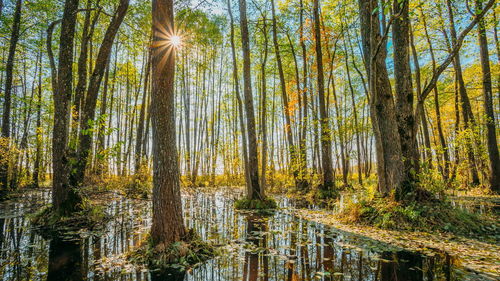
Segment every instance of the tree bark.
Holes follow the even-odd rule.
[[[54,94],[54,116],[53,141],[53,155],[52,159],[53,171],[53,187],[52,198],[53,206],[57,212],[68,214],[77,210],[81,201],[81,197],[77,190],[71,187],[69,183],[70,166],[68,156],[68,145],[70,113],[70,105],[71,101],[73,77],[72,73],[74,40],[77,14],[78,4],[79,0],[65,0],[63,17],[61,23],[61,31],[59,51],[59,58],[57,76],[56,91]]]
[[[174,9],[172,0],[152,0],[153,33],[152,66],[152,84],[151,111],[153,134],[153,219],[151,233],[153,245],[158,246],[168,247],[173,243],[185,238],[186,231],[183,218],[182,209],[178,160],[176,142],[174,91],[175,59],[175,47],[169,44],[168,39],[174,32]]]
[[[321,42],[320,22],[319,11],[319,0],[314,0],[313,17],[314,15],[314,32],[318,80],[318,91],[319,107],[321,130],[321,158],[323,178],[323,182],[320,188],[324,191],[329,191],[335,188],[335,184],[333,175],[332,158],[331,135],[331,131],[329,127],[329,121],[326,104],[324,90],[324,81],[323,60]]]
[[[403,177],[401,153],[401,149],[395,112],[395,107],[385,61],[386,55],[386,50],[384,40],[380,34],[379,13],[375,10],[377,6],[377,0],[359,0],[359,4],[361,27],[361,32],[364,62],[368,73],[369,88],[370,114],[375,138],[377,162],[378,190],[382,196],[389,196],[393,190],[400,188],[403,181]]]
[[[145,118],[145,114],[147,105],[148,87],[149,82],[150,78],[151,58],[151,52],[148,50],[146,66],[146,71],[143,90],[142,101],[141,107],[139,115],[139,121],[138,125],[136,142],[135,151],[135,172],[138,172],[143,162],[144,155],[144,151],[142,150],[143,142],[146,141],[144,137]]]
[[[1,137],[6,139],[7,149],[10,149],[10,143],[11,117],[12,91],[13,85],[14,63],[17,45],[19,39],[19,35],[21,20],[22,0],[17,0],[16,2],[9,48],[5,71],[6,73],[5,80],[4,99],[2,121]],[[11,188],[9,185],[9,160],[5,161],[1,161],[0,168],[0,198]]]
[[[97,56],[93,72],[90,77],[86,96],[82,112],[82,117],[80,123],[80,131],[78,143],[78,154],[75,166],[72,170],[70,184],[74,187],[80,186],[83,182],[90,152],[91,152],[92,146],[95,112],[99,90],[110,55],[114,39],[123,20],[128,9],[129,0],[120,0],[120,3],[107,29]]]
[[[475,119],[473,115],[470,102],[465,85],[462,71],[460,55],[459,56],[458,52],[454,58],[454,62],[453,64],[458,85],[458,90],[460,95],[463,115],[464,119],[464,128],[469,129],[473,125],[475,125]],[[472,180],[472,185],[478,185],[480,182],[478,173],[476,165],[476,159],[473,150],[472,143],[467,143],[467,153],[469,164],[469,169],[471,174]],[[455,27],[454,18],[451,0],[447,0],[446,3],[447,3],[448,13],[450,21],[450,32],[453,46],[458,44],[457,36]],[[471,138],[471,142],[473,141]]]
[[[254,111],[252,91],[251,72],[250,47],[246,6],[246,0],[239,0],[240,20],[243,58],[243,66],[244,94],[247,126],[248,146],[248,160],[250,183],[251,190],[248,193],[248,199],[262,199],[264,195],[260,187],[258,168],[257,141],[256,136],[255,116]]]
[[[412,83],[412,78],[410,66],[409,37],[410,28],[409,13],[409,0],[394,0],[393,5],[393,10],[395,14],[392,30],[393,37],[394,59],[394,67],[396,102],[396,117],[400,139],[401,150],[403,159],[403,173],[404,179],[401,188],[397,188],[395,195],[396,200],[401,200],[408,199],[409,195],[413,194],[417,180],[416,176],[419,170],[419,158],[418,145],[416,136],[418,127],[415,118],[413,110],[414,97]]]
[[[480,57],[482,73],[482,84],[484,108],[486,115],[486,121],[487,135],[486,139],[487,143],[489,161],[490,175],[489,181],[491,190],[496,193],[500,193],[500,159],[496,135],[495,115],[493,105],[493,97],[491,73],[490,63],[489,61],[488,44],[486,34],[485,22],[482,18],[478,23],[478,38],[480,50]],[[478,14],[482,9],[482,0],[475,0],[476,10]]]

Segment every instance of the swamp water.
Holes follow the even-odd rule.
[[[286,208],[293,208],[289,200],[280,200],[279,204],[281,209],[268,216],[234,211],[234,196],[227,192],[183,194],[183,203],[186,226],[194,229],[205,240],[221,246],[222,254],[190,270],[181,276],[161,276],[126,262],[125,254],[139,245],[149,230],[151,223],[151,202],[147,200],[134,200],[115,195],[104,210],[112,217],[100,233],[80,233],[81,240],[68,240],[63,237],[44,240],[31,226],[27,215],[35,212],[50,202],[50,193],[46,191],[29,191],[21,197],[0,203],[0,279],[5,280],[78,280],[233,280],[346,280],[490,280],[459,267],[459,260],[440,252],[425,256],[418,253],[406,251],[369,239],[343,232],[321,224],[304,220],[291,215]]]

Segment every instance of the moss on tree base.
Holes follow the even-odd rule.
[[[235,208],[241,210],[273,210],[277,208],[277,204],[275,200],[271,198],[267,197],[262,200],[258,199],[253,199],[243,198],[236,201],[235,202]]]
[[[342,223],[354,223],[373,226],[385,229],[405,230],[440,231],[449,233],[478,236],[491,233],[492,231],[496,231],[498,227],[495,222],[488,218],[453,207],[448,201],[436,201],[412,202],[405,204],[393,201],[386,198],[377,198],[370,200],[364,200],[355,203],[351,202],[336,216]]]
[[[167,247],[161,245],[154,247],[149,235],[142,245],[128,256],[130,260],[134,263],[146,265],[152,270],[161,272],[162,274],[166,273],[174,275],[192,268],[216,255],[216,248],[210,244],[204,241],[192,230],[188,230],[188,234],[184,240],[175,242]]]

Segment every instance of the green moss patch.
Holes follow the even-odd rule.
[[[449,202],[445,201],[413,202],[406,204],[399,203],[386,198],[376,198],[369,200],[362,200],[356,203],[350,202],[346,206],[337,216],[340,221],[346,223],[356,223],[374,226],[385,229],[408,230],[437,231],[450,232],[450,233],[475,236],[493,233],[498,231],[497,223],[488,218],[459,209],[453,207]]]
[[[275,200],[271,198],[266,198],[262,199],[264,200],[243,198],[236,201],[235,202],[235,208],[241,210],[272,210],[277,208],[277,204]]]
[[[178,241],[166,247],[162,246],[162,245],[154,247],[149,235],[138,249],[128,255],[129,260],[137,264],[147,265],[151,269],[155,271],[166,272],[174,274],[177,272],[182,272],[194,267],[202,263],[216,255],[216,248],[210,244],[204,241],[198,236],[194,230],[189,230],[186,238],[182,241]]]

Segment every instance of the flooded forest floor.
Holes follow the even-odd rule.
[[[234,210],[234,202],[239,196],[238,189],[203,190],[184,190],[182,198],[186,226],[193,229],[205,240],[219,247],[221,253],[212,259],[189,270],[176,280],[500,280],[500,249],[498,236],[482,240],[441,233],[384,230],[372,227],[341,224],[334,219],[333,212],[313,206],[305,207],[295,199],[276,195],[279,208],[274,213],[266,215]],[[42,237],[31,224],[29,216],[50,203],[50,190],[23,190],[10,200],[0,203],[0,279],[8,280],[175,280],[171,277],[160,278],[146,268],[130,263],[126,256],[143,242],[151,226],[151,201],[146,199],[130,199],[116,192],[95,192],[90,196],[93,203],[101,205],[109,218],[99,232],[81,231],[75,240],[58,237],[48,240]],[[457,201],[457,207],[470,208],[476,211],[492,212],[498,217],[498,205],[470,204]]]

